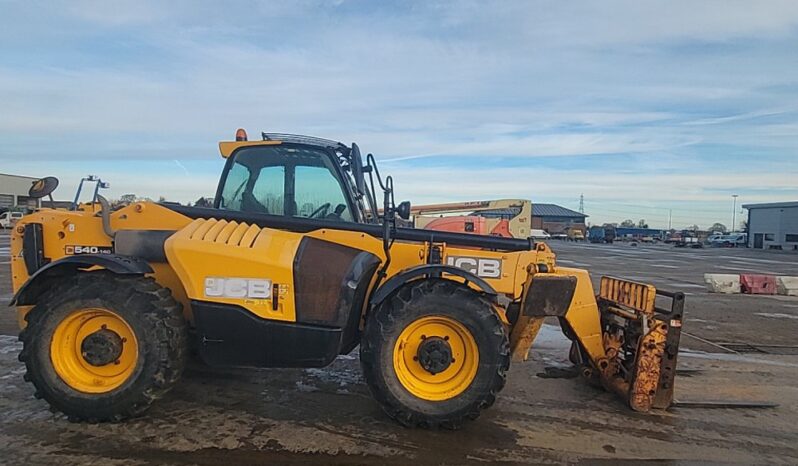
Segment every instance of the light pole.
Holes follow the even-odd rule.
[[[738,195],[736,194],[732,194],[733,200],[733,214],[731,228],[731,232],[734,232],[736,229],[735,225],[736,217],[736,202]]]

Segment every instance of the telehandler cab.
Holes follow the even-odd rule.
[[[502,387],[511,361],[524,361],[545,317],[556,317],[572,345],[570,356],[586,379],[620,395],[633,410],[646,411],[671,405],[684,295],[657,290],[652,286],[603,276],[596,296],[587,271],[559,266],[547,245],[532,240],[399,228],[395,219],[409,216],[409,203],[394,204],[392,177],[382,178],[370,153],[364,165],[358,146],[304,136],[263,133],[259,140],[249,141],[241,129],[234,141],[219,143],[226,162],[212,208],[188,207],[170,203],[136,202],[114,210],[96,190],[92,200],[67,210],[41,209],[21,219],[12,232],[13,303],[19,314],[23,347],[19,356],[37,396],[75,421],[116,421],[142,413],[178,381],[192,347],[211,366],[288,367],[323,367],[360,345],[361,367],[369,388],[386,413],[402,425],[455,428],[492,405]],[[49,177],[33,185],[31,196],[48,196],[58,183]],[[666,309],[655,303],[657,296],[671,299]],[[382,207],[377,205],[377,190],[382,190]]]

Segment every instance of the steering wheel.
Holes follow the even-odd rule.
[[[319,218],[325,216],[331,205],[329,202],[323,204],[316,209],[310,214],[308,218],[315,218],[318,216]]]

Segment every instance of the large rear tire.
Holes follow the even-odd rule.
[[[361,363],[365,378],[373,395],[389,416],[405,426],[457,429],[467,420],[476,419],[482,410],[490,407],[503,387],[510,360],[509,344],[505,328],[490,301],[467,286],[443,279],[427,279],[410,283],[392,295],[368,317],[361,344]]]
[[[26,316],[27,326],[19,335],[24,347],[18,358],[26,365],[25,379],[33,383],[36,397],[45,399],[53,409],[65,413],[71,422],[117,421],[141,414],[176,383],[185,367],[187,354],[187,326],[179,305],[168,290],[158,285],[153,279],[137,276],[123,276],[101,271],[76,274],[55,285]]]

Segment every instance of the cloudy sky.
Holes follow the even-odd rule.
[[[667,227],[670,214],[674,227],[731,223],[733,193],[744,203],[798,199],[798,1],[540,1],[462,2],[290,1],[284,2],[152,1],[53,2],[0,0],[0,172],[37,176],[56,175],[63,181],[56,197],[68,200],[80,175],[97,174],[112,183],[111,198],[127,193],[186,202],[213,193],[222,164],[215,143],[232,137],[236,128],[310,134],[358,144],[381,161],[382,170],[396,175],[397,197],[416,203],[522,197],[578,209],[580,193],[592,223],[644,218],[654,227]]]

